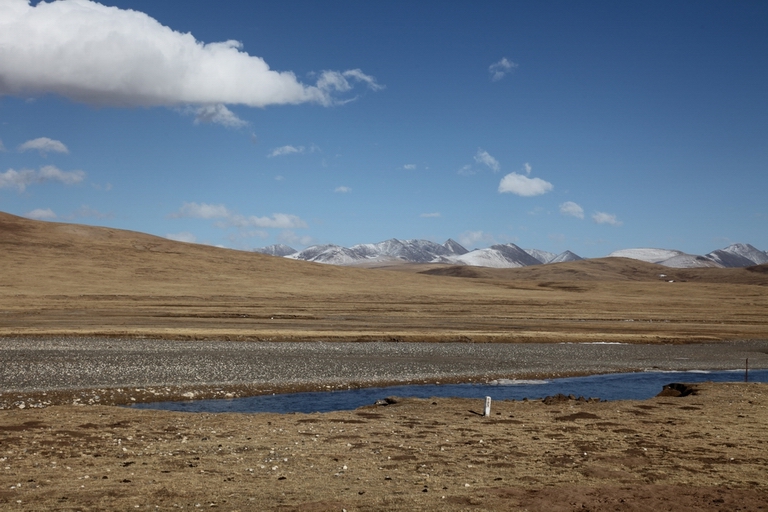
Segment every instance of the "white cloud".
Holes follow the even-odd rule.
[[[168,234],[164,237],[171,240],[190,243],[194,243],[197,241],[197,237],[193,234],[189,232],[182,232],[174,234]]]
[[[417,166],[414,164],[406,164],[402,167],[406,170],[415,170]]]
[[[354,69],[352,70],[348,70],[342,73],[343,77],[358,82],[362,82],[366,84],[369,88],[375,91],[380,90],[385,88],[385,86],[378,84],[375,78],[369,75],[364,74],[361,69]],[[335,72],[330,72],[326,71],[325,73],[337,73]]]
[[[493,172],[497,172],[500,170],[500,166],[499,162],[486,151],[479,148],[474,158],[477,163],[485,165],[489,167]]]
[[[218,104],[214,105],[206,105],[193,109],[195,116],[195,124],[206,123],[210,123],[219,124],[228,127],[235,128],[239,128],[247,125],[248,123],[241,119],[223,104]]]
[[[226,218],[232,215],[224,205],[212,205],[204,203],[196,203],[184,203],[182,207],[176,212],[170,215],[171,218],[182,218],[186,217],[193,218],[209,219],[220,218]]]
[[[268,156],[269,157],[273,157],[280,156],[297,153],[303,153],[305,150],[304,146],[297,146],[288,145],[279,147],[272,150]]]
[[[458,238],[458,242],[463,246],[468,248],[475,245],[479,242],[486,244],[493,244],[495,241],[493,236],[489,234],[482,231],[469,231],[461,234]]]
[[[6,150],[6,149],[1,139],[0,142],[0,152],[5,152]]]
[[[308,235],[302,236],[298,235],[294,232],[290,230],[285,230],[278,235],[278,242],[291,246],[299,245],[304,246],[310,245],[314,243],[314,239]]]
[[[371,90],[381,89],[375,78],[357,69],[342,71],[322,71],[315,86],[300,83],[293,72],[272,70],[262,58],[243,52],[241,43],[232,40],[207,44],[196,40],[192,34],[175,31],[142,12],[106,6],[87,0],[63,0],[30,5],[29,0],[3,0],[0,4],[0,93],[26,96],[53,93],[87,104],[126,106],[156,106],[240,104],[254,107],[311,102],[329,106],[344,103],[337,95],[351,90],[355,84],[361,83]]]
[[[425,218],[437,218],[441,217],[441,214],[438,212],[434,212],[432,213],[424,213],[420,214],[420,217]]]
[[[349,193],[353,190],[349,187],[345,186],[338,186],[334,191],[334,192],[339,193]]]
[[[68,149],[62,142],[45,137],[41,137],[25,142],[19,147],[19,151],[37,150],[44,155],[49,152],[65,153],[69,153]]]
[[[295,215],[289,214],[277,213],[270,216],[261,217],[253,216],[231,215],[223,224],[227,226],[231,226],[241,228],[274,228],[289,229],[304,228],[308,227],[305,221]]]
[[[186,203],[176,212],[169,215],[170,218],[222,219],[216,225],[222,228],[234,227],[243,229],[250,228],[278,228],[285,229],[306,228],[308,224],[299,217],[291,214],[276,213],[271,216],[258,217],[254,216],[245,216],[232,212],[223,205],[216,205],[192,202]]]
[[[69,185],[81,182],[85,178],[85,174],[82,170],[68,171],[63,171],[52,165],[42,167],[39,171],[28,169],[23,169],[19,172],[11,168],[4,173],[0,173],[0,188],[8,188],[15,187],[22,193],[30,184],[42,183],[52,181],[57,181]]]
[[[593,221],[598,224],[608,224],[614,226],[620,226],[624,223],[617,219],[616,215],[603,212],[595,212],[592,216]]]
[[[57,218],[57,215],[49,208],[47,209],[36,209],[26,213],[24,216],[31,219],[42,220],[49,220]]]
[[[489,70],[491,77],[491,81],[497,81],[502,79],[503,77],[514,69],[519,65],[511,61],[504,57],[499,61],[489,66]]]
[[[568,201],[560,204],[560,213],[564,215],[572,216],[580,219],[584,219],[584,211],[582,207],[574,202]]]
[[[524,163],[523,170],[525,171],[526,175],[530,175],[530,174],[532,170],[532,167],[528,162]]]
[[[550,183],[539,178],[532,178],[528,177],[532,169],[528,163],[524,163],[524,169],[526,175],[515,173],[511,173],[504,176],[500,182],[498,190],[501,193],[509,192],[521,196],[534,196],[544,194],[552,190],[555,187]]]
[[[458,174],[466,176],[470,176],[476,174],[477,172],[471,165],[467,164],[457,171]]]

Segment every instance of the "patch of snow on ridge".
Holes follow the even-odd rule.
[[[548,263],[552,261],[556,256],[556,254],[547,251],[536,249],[524,249],[525,252],[542,263]]]
[[[745,244],[737,243],[738,244],[733,244],[721,250],[722,251],[736,255],[742,256],[750,260],[756,264],[768,263],[768,255],[762,251],[759,250],[749,244]]]
[[[568,250],[556,256],[546,263],[559,263],[582,260],[583,258]]]
[[[649,248],[634,248],[615,251],[606,257],[621,257],[639,260],[651,263],[658,263],[686,253],[680,252],[682,251],[663,249]]]
[[[480,266],[496,268],[516,268],[526,266],[518,262],[510,262],[500,251],[490,248],[485,249],[477,249],[454,259],[458,263],[473,266]]]
[[[724,266],[719,263],[703,256],[699,256],[687,254],[681,254],[657,263],[661,264],[661,265],[672,268],[693,268],[714,267],[721,268]]]
[[[274,256],[288,256],[297,252],[296,250],[286,245],[282,244],[275,244],[263,248],[255,249],[253,251]]]
[[[469,251],[460,244],[452,239],[448,239],[443,245],[450,254],[457,255],[461,255],[465,254]]]

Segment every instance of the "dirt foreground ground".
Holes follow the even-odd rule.
[[[198,414],[163,412],[100,406],[56,406],[42,409],[10,410],[0,412],[0,507],[4,510],[160,510],[214,508],[225,510],[655,510],[765,510],[768,506],[768,386],[761,384],[706,384],[695,385],[695,393],[684,397],[663,396],[645,401],[589,402],[574,400],[493,402],[490,417],[483,417],[483,400],[441,399],[404,399],[351,411],[319,414]]]

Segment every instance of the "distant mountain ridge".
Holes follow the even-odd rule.
[[[420,239],[402,240],[393,238],[377,243],[356,245],[349,248],[331,244],[311,246],[299,251],[282,244],[273,245],[255,250],[255,252],[293,259],[336,265],[351,266],[396,263],[434,263],[501,268],[513,268],[581,260],[581,257],[570,251],[557,254],[537,249],[523,249],[513,243],[497,244],[487,248],[470,251],[451,238],[442,244]],[[677,250],[650,248],[637,248],[614,251],[607,257],[624,257],[675,268],[717,267],[722,268],[745,267],[768,263],[768,252],[759,250],[748,244],[737,243],[711,252],[704,256],[688,254]]]

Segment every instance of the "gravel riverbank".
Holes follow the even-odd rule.
[[[191,398],[233,397],[284,391],[328,389],[407,383],[464,382],[502,378],[550,377],[654,369],[661,370],[744,369],[746,358],[752,368],[768,368],[768,340],[760,340],[678,345],[598,344],[515,344],[352,342],[189,342],[147,339],[7,337],[0,340],[0,408],[37,407],[63,403],[111,404]]]

